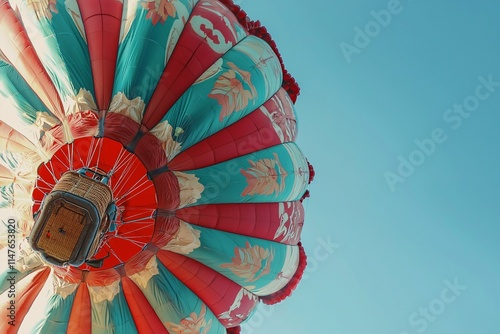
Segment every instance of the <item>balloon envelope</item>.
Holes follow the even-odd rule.
[[[301,202],[314,172],[295,142],[297,131],[294,103],[299,89],[285,69],[269,33],[229,0],[118,1],[114,0],[57,0],[37,1],[0,1],[0,208],[3,225],[0,242],[0,304],[11,323],[0,323],[0,331],[10,333],[215,333],[234,332],[250,316],[259,302],[273,303],[284,299],[295,287],[305,267],[305,255],[299,241],[305,213]],[[94,258],[105,258],[102,266],[57,267],[47,262],[27,241],[44,200],[64,173],[85,167],[107,173],[117,211],[111,228],[107,231]]]

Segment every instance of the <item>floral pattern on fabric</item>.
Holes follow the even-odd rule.
[[[130,100],[123,93],[119,93],[114,96],[112,100],[109,108],[109,112],[114,112],[128,117],[135,121],[135,122],[140,123],[142,119],[142,114],[144,110],[145,106],[144,101],[139,97],[134,98],[136,99]]]
[[[224,321],[227,325],[231,326],[237,324],[239,324],[242,319],[247,319],[259,301],[259,298],[255,295],[243,288],[241,288],[229,310],[219,315],[217,319]],[[248,305],[252,305],[252,307],[248,307]]]
[[[155,276],[159,275],[159,272],[157,259],[155,256],[151,257],[142,270],[129,276],[140,288],[145,289],[146,289],[150,280]]]
[[[194,175],[181,172],[173,171],[174,175],[176,176],[179,183],[180,191],[179,198],[180,196],[180,203],[179,208],[185,207],[185,206],[196,203],[201,197],[201,195],[205,188],[199,181],[200,179]]]
[[[36,118],[34,123],[33,124],[36,128],[38,131],[40,135],[39,136],[40,140],[43,137],[45,133],[51,129],[56,125],[60,123],[58,119],[47,112],[37,111],[36,114]]]
[[[254,195],[270,195],[274,194],[277,195],[285,189],[285,181],[287,174],[280,162],[277,154],[273,152],[274,159],[262,159],[256,162],[251,160],[248,161],[252,167],[246,170],[242,169],[241,173],[246,177],[248,186],[244,190],[241,195],[243,196]]]
[[[261,111],[269,118],[272,123],[274,129],[279,138],[282,143],[294,141],[296,137],[297,133],[297,129],[295,116],[293,112],[293,106],[290,100],[285,96],[283,96],[283,91],[279,91],[270,101],[272,102],[272,107],[269,109],[265,108],[261,108]]]
[[[103,286],[96,286],[88,285],[90,297],[93,303],[96,304],[106,301],[110,304],[120,292],[121,289],[120,280],[116,280],[105,285]]]
[[[180,254],[189,254],[201,246],[200,237],[201,232],[195,229],[189,224],[185,222],[181,221],[178,230],[174,236],[163,249],[174,252]]]
[[[142,4],[143,8],[148,10],[148,14],[147,14],[146,18],[152,20],[153,25],[156,25],[158,22],[165,23],[168,17],[175,17],[177,13],[175,2],[178,0],[145,0]]]
[[[211,98],[216,99],[221,107],[221,111],[219,117],[220,121],[234,113],[236,111],[240,111],[247,107],[250,101],[257,96],[257,92],[251,81],[251,73],[240,69],[233,62],[228,62],[227,64],[231,69],[218,78],[212,90],[208,96]],[[249,90],[245,89],[244,83],[248,86]]]
[[[296,238],[300,235],[300,227],[298,226],[298,222],[302,213],[293,203],[288,202],[286,203],[279,203],[280,226],[276,231],[274,236],[274,240],[281,239],[280,242],[287,243]]]
[[[182,128],[178,127],[174,130],[167,120],[160,123],[154,128],[150,131],[161,143],[162,148],[165,153],[167,158],[170,160],[174,157],[180,152],[182,147],[180,141],[179,143],[176,139],[184,132]]]
[[[97,113],[98,109],[93,96],[91,92],[85,89],[81,88],[76,96],[70,96],[68,104],[66,107],[66,115],[74,114],[81,111],[85,111],[89,110],[93,111]]]
[[[246,242],[246,246],[242,248],[235,247],[234,252],[234,256],[231,263],[222,264],[220,268],[228,268],[237,276],[245,279],[246,282],[253,282],[270,273],[271,264],[274,258],[274,251],[262,247],[257,245],[251,246],[249,242]]]
[[[206,314],[206,306],[203,304],[199,315],[194,312],[191,313],[189,317],[182,319],[179,324],[175,324],[170,322],[166,322],[165,326],[170,333],[175,334],[206,334],[210,331],[212,324],[212,320],[207,321],[205,318]]]

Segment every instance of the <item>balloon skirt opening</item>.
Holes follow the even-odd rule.
[[[157,203],[154,184],[148,179],[146,169],[138,158],[124,148],[122,144],[108,138],[100,138],[88,137],[75,140],[73,143],[62,146],[47,163],[41,165],[38,169],[38,175],[35,189],[33,193],[33,215],[38,212],[44,199],[52,190],[62,176],[69,171],[77,171],[83,168],[103,172],[111,176],[108,183],[112,191],[116,207],[116,217],[112,227],[106,233],[94,258],[99,259],[109,255],[104,261],[102,268],[93,268],[84,263],[78,269],[91,271],[108,269],[124,264],[135,255],[142,251],[151,240],[154,230]]]

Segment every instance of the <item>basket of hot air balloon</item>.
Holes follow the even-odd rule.
[[[36,215],[36,220],[29,237],[30,245],[43,256],[45,260],[55,265],[62,266],[68,265],[79,266],[91,258],[97,252],[104,235],[110,226],[111,220],[110,212],[113,212],[112,193],[110,188],[106,185],[107,177],[95,171],[83,169],[77,172],[71,171],[65,173],[58,181],[52,190],[43,201],[43,206]],[[89,172],[93,177],[85,176]]]
[[[16,217],[15,260],[0,262],[0,309],[16,304],[15,324],[0,323],[0,333],[236,333],[252,315],[260,302],[273,304],[289,296],[300,280],[307,261],[300,240],[305,215],[302,203],[314,172],[297,144],[297,119],[294,104],[300,89],[285,69],[274,42],[258,21],[253,21],[231,0],[56,0],[38,1],[0,0],[0,217]],[[0,230],[0,259],[7,259],[11,250],[4,230]],[[11,298],[8,279],[15,277],[15,299]]]

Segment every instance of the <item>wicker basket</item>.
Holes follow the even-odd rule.
[[[44,201],[43,206],[30,236],[30,242],[33,248],[40,252],[47,261],[60,266],[68,264],[75,266],[79,266],[92,257],[97,251],[101,240],[108,228],[110,223],[106,211],[112,202],[112,192],[106,184],[76,172],[67,172],[61,178]]]
[[[109,204],[112,200],[112,193],[109,187],[105,184],[83,175],[76,172],[66,172],[54,187],[52,192],[59,191],[63,191],[83,198],[93,203],[97,208],[100,217],[103,217],[106,210]]]

